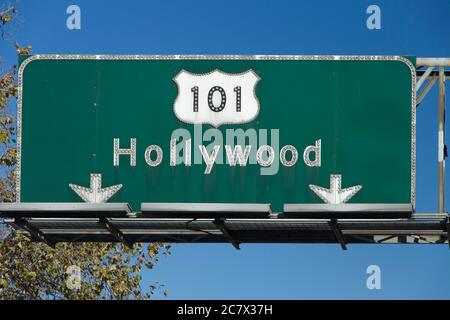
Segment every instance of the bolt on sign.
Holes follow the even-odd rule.
[[[415,76],[414,59],[398,56],[139,56],[91,55],[34,55],[22,57],[19,72],[18,147],[19,159],[17,179],[18,199],[22,202],[128,202],[135,211],[145,202],[228,203],[271,203],[274,212],[280,212],[286,203],[307,204],[415,204]]]

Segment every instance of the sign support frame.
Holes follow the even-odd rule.
[[[445,102],[446,88],[445,84],[446,80],[450,78],[450,71],[446,71],[445,67],[450,67],[450,58],[417,58],[417,67],[427,67],[426,72],[417,70],[417,76],[420,77],[416,84],[416,93],[418,93],[421,86],[428,80],[428,83],[420,93],[417,99],[417,107],[418,107],[435,83],[438,81],[438,213],[446,213],[445,206],[445,159],[447,156],[447,147],[445,141]]]
[[[449,217],[445,209],[445,159],[447,155],[445,140],[445,81],[450,78],[450,71],[445,69],[450,66],[450,58],[416,58],[418,68],[427,67],[426,71],[418,70],[414,76],[420,80],[413,84],[414,102],[418,93],[418,99],[414,107],[418,107],[432,87],[437,81],[439,86],[438,109],[438,213],[422,214],[413,213],[411,217],[394,219],[385,218],[377,219],[335,218],[331,217],[319,219],[277,216],[270,216],[266,218],[226,218],[208,217],[196,219],[188,218],[152,217],[133,212],[124,212],[123,206],[110,211],[104,203],[83,213],[81,204],[65,204],[64,208],[57,208],[45,203],[37,204],[24,203],[8,204],[0,204],[0,216],[4,222],[16,227],[36,241],[42,241],[53,247],[57,242],[113,241],[122,242],[129,245],[136,241],[151,242],[229,242],[238,249],[240,243],[339,243],[344,250],[349,243],[386,243],[396,239],[401,243],[420,243],[419,239],[426,239],[425,243],[442,243],[449,242]],[[69,212],[69,218],[62,218],[57,214],[65,211]],[[90,223],[95,223],[98,229],[90,229],[84,226]],[[287,233],[278,238],[273,235],[278,232]],[[68,227],[68,222],[79,225],[75,228]],[[84,56],[97,60],[101,56]],[[257,233],[264,230],[268,232],[262,236]],[[419,93],[422,85],[426,86]],[[21,88],[21,78],[18,86]],[[244,236],[243,232],[250,232]],[[75,211],[80,210],[77,215]],[[18,165],[20,171],[20,161]]]

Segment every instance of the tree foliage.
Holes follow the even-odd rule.
[[[0,299],[140,299],[149,298],[159,289],[166,295],[165,287],[156,282],[147,288],[141,286],[143,269],[152,269],[162,255],[169,255],[169,246],[161,243],[152,243],[147,245],[137,244],[132,248],[116,243],[60,243],[52,248],[43,243],[31,242],[23,231],[13,229],[0,221]],[[16,161],[15,136],[16,132],[14,112],[8,112],[8,106],[15,105],[17,93],[17,65],[4,70],[0,62],[0,202],[15,202],[14,167]],[[17,17],[17,4],[9,2],[0,6],[0,35],[4,41],[7,26]],[[17,54],[30,54],[31,46],[21,47],[16,43]],[[79,270],[79,274],[71,274],[74,267]]]

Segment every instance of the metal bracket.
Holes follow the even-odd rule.
[[[372,244],[377,242],[372,238],[365,237],[356,235],[352,235],[352,237],[358,239],[367,243],[371,243]]]
[[[394,235],[391,235],[387,236],[383,238],[376,241],[376,243],[384,243],[386,241],[390,240],[394,238],[398,238],[398,236]]]
[[[416,107],[418,107],[430,90],[436,82],[438,79],[438,77],[437,76],[433,76],[429,81],[427,84],[419,94],[417,98],[416,105]]]
[[[35,241],[40,241],[45,243],[50,246],[50,247],[55,248],[56,244],[55,242],[49,241],[43,233],[37,228],[36,228],[29,223],[27,219],[23,218],[14,218],[14,223],[19,226],[25,230],[29,232],[30,236],[31,239]]]
[[[449,248],[450,250],[450,217],[447,217],[446,222],[447,236],[447,240]]]
[[[425,81],[430,75],[434,68],[435,67],[431,66],[427,68],[427,69],[417,82],[416,85],[416,93],[417,93],[422,85]]]
[[[225,220],[220,218],[216,218],[213,223],[218,227],[223,234],[234,247],[238,250],[240,249],[239,243],[231,236],[230,232],[227,228],[224,222]]]
[[[445,212],[445,90],[445,67],[441,66],[439,69],[439,74],[438,113],[438,175],[438,205],[440,214]]]
[[[331,219],[329,222],[329,226],[330,226],[337,240],[340,244],[342,249],[345,250],[347,250],[346,243],[344,236],[339,228],[338,224],[336,219]]]
[[[419,89],[428,78],[429,81],[426,87],[421,92],[418,97],[416,107],[421,103],[423,99],[437,80],[438,82],[438,205],[439,213],[445,213],[445,161],[447,150],[445,142],[445,93],[446,95],[445,83],[449,72],[446,68],[450,67],[450,58],[417,58],[416,62],[418,68],[423,67],[427,67],[426,71],[417,71],[416,75],[421,77],[416,83],[416,93],[418,93]]]
[[[99,222],[104,225],[107,229],[118,241],[123,243],[128,247],[131,249],[133,248],[133,243],[127,240],[124,234],[111,223],[110,219],[109,219],[105,217],[99,217]]]

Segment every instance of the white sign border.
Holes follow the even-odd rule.
[[[37,54],[26,58],[20,65],[18,73],[18,90],[17,113],[17,154],[16,175],[15,179],[16,185],[16,203],[21,202],[21,158],[22,136],[22,108],[23,78],[25,69],[27,65],[36,60],[296,60],[305,61],[309,60],[316,61],[332,60],[355,61],[398,61],[402,62],[410,69],[411,75],[411,118],[412,122],[411,127],[411,202],[414,212],[416,197],[416,94],[415,90],[416,82],[416,70],[411,61],[402,56],[379,56],[335,55],[122,55],[100,54],[89,54],[85,55],[81,54]]]

